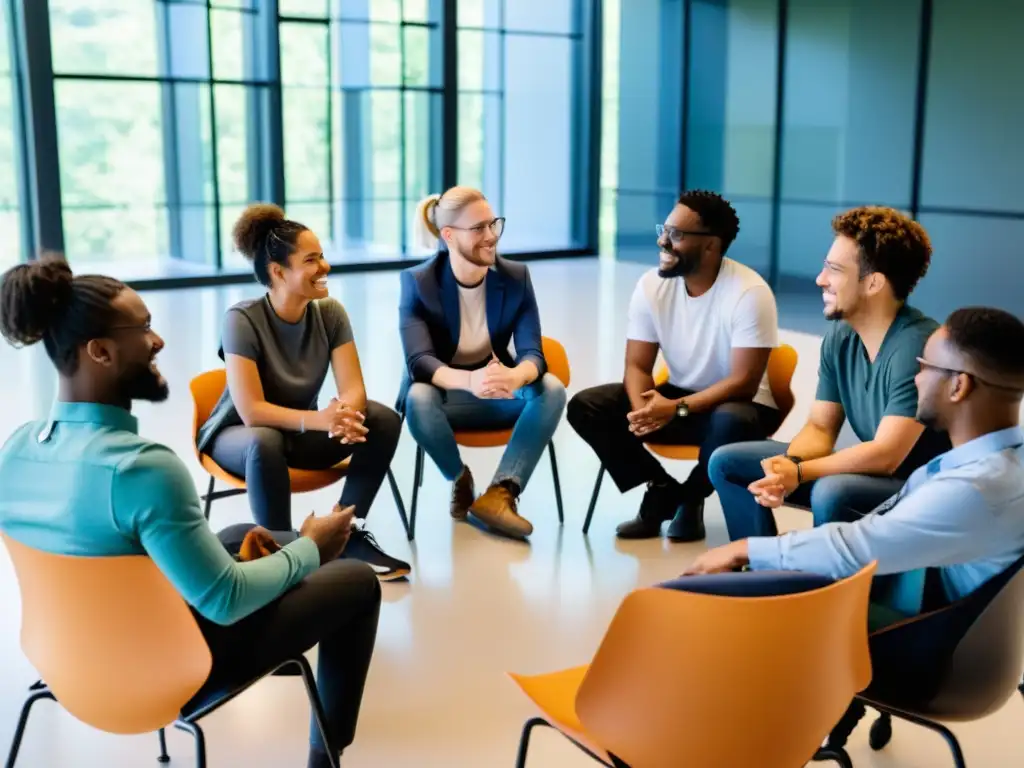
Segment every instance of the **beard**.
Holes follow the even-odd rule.
[[[496,260],[496,250],[490,253],[486,252],[483,247],[477,246],[472,249],[465,257],[467,261],[477,266],[484,267],[489,267],[493,266]]]
[[[937,411],[925,402],[919,402],[916,419],[928,429],[941,433],[946,431],[942,424],[940,417]]]
[[[675,263],[670,267],[666,268],[659,266],[658,273],[659,277],[664,278],[685,277],[692,274],[698,270],[701,264],[701,255],[697,252],[696,254],[672,250],[668,251],[662,249],[664,252],[669,253],[676,259]]]
[[[831,310],[825,310],[824,315],[825,319],[829,321],[839,321],[845,318],[845,314],[843,310],[838,308]]]
[[[139,400],[153,402],[161,402],[167,399],[169,395],[169,387],[165,379],[158,373],[154,371],[150,364],[146,363],[134,367],[126,371],[121,379],[120,386],[122,397],[128,401]]]

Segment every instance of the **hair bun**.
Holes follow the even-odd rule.
[[[236,223],[233,230],[233,239],[236,249],[246,258],[250,261],[255,261],[257,255],[264,247],[266,239],[274,228],[286,220],[285,212],[278,205],[267,203],[256,203],[248,206],[243,212]]]
[[[13,267],[4,274],[0,291],[0,332],[10,343],[28,345],[38,342],[64,314],[72,301],[73,275],[71,268],[61,256],[49,255],[32,262]]]

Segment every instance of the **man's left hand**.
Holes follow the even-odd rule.
[[[640,395],[647,401],[644,406],[627,414],[630,431],[638,437],[642,438],[662,428],[676,416],[677,402],[665,397],[655,390],[649,390]]]
[[[794,492],[800,485],[799,471],[796,463],[784,456],[774,456],[760,462],[766,478],[772,478],[772,485],[781,486],[783,494],[787,496]]]
[[[483,383],[483,391],[486,397],[498,399],[507,399],[513,397],[516,390],[522,387],[525,383],[521,374],[517,369],[507,367],[494,355],[486,368]]]

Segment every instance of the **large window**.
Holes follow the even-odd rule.
[[[185,263],[219,267],[233,219],[243,205],[261,192],[255,170],[259,160],[249,146],[264,113],[260,50],[255,50],[252,29],[257,13],[246,0],[213,5],[193,0],[49,0],[65,247],[68,258],[80,262],[133,262],[135,274],[150,272],[138,262],[156,264],[173,255]]]
[[[282,0],[280,34],[283,98],[285,183],[288,213],[317,231],[335,259],[399,258],[409,246],[409,227],[416,202],[440,186],[442,60],[440,3],[408,0],[343,0],[330,3],[305,0]]]
[[[17,166],[15,146],[15,114],[14,83],[11,70],[11,58],[8,45],[10,32],[7,3],[0,3],[0,268],[5,268],[19,261],[22,252],[21,229],[18,201],[18,180],[20,175]]]
[[[579,233],[574,229],[574,204],[579,164],[584,161],[577,122],[583,116],[579,100],[579,63],[582,59],[582,0],[460,0],[458,7],[459,35],[459,183],[482,188],[494,208],[509,219],[502,247],[507,251],[561,250],[578,246]]]

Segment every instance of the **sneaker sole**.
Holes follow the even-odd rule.
[[[389,582],[408,577],[412,569],[399,569],[394,571],[380,572],[376,573],[378,580],[382,582]]]

